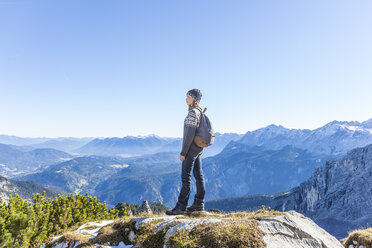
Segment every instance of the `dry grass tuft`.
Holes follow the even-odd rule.
[[[118,245],[120,241],[122,241],[125,239],[124,226],[120,221],[116,221],[108,225],[102,227],[99,231],[97,236],[90,240],[91,245],[96,243],[106,245]]]
[[[205,219],[214,218],[218,218],[222,219],[227,218],[232,218],[237,219],[237,218],[258,219],[279,216],[279,215],[283,215],[284,213],[279,211],[273,210],[268,207],[262,206],[262,208],[258,210],[252,212],[244,211],[240,211],[232,212],[225,214],[221,214],[213,212],[202,212],[194,214],[188,214],[184,216],[180,216],[175,218],[178,219],[196,219],[201,218]]]
[[[94,225],[89,225],[91,226],[87,226],[82,229],[85,230],[92,230],[98,228],[100,228],[100,226]]]
[[[172,227],[180,223],[176,222],[172,225],[168,225],[167,227],[160,231],[156,232],[154,230],[154,226],[164,221],[153,221],[151,222],[141,226],[140,230],[136,231],[137,238],[136,238],[135,242],[137,246],[145,248],[149,247],[156,248],[162,248],[164,245],[164,237],[167,231]]]
[[[251,247],[264,247],[266,246],[263,240],[263,233],[259,228],[256,220],[248,219],[227,219],[217,223],[202,224],[195,227],[189,232],[182,229],[178,230],[175,234],[170,237],[168,243],[175,248],[187,248],[198,247],[213,248],[232,247],[236,248]]]
[[[160,216],[156,214],[149,214],[145,212],[142,212],[138,214],[133,216],[128,216],[131,217],[137,218],[146,217],[151,217]]]
[[[59,240],[58,238],[58,242],[64,242],[69,246],[75,246],[71,244],[75,244],[76,245],[79,241],[79,244],[81,244],[89,242],[89,236],[80,233],[72,232],[66,232]]]
[[[349,247],[349,245],[354,245],[353,242],[354,241],[358,242],[358,246],[362,245],[365,247],[372,247],[372,228],[367,228],[369,229],[358,229],[353,231],[349,233],[349,235],[345,240],[343,243],[344,247]]]
[[[229,213],[224,216],[226,218],[232,217],[233,218],[241,218],[258,219],[270,217],[274,217],[277,216],[282,215],[285,213],[274,210],[272,210],[263,208],[253,212],[241,211],[233,212]]]

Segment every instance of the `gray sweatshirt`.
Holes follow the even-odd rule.
[[[202,110],[200,107],[196,107],[189,110],[189,112],[184,121],[183,140],[182,150],[181,151],[180,155],[185,156],[188,154],[195,156],[202,153],[204,149],[203,147],[200,147],[196,145],[194,141],[194,137],[196,133],[196,130],[199,125],[200,121],[201,112],[195,108]]]

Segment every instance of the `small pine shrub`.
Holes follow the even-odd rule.
[[[0,199],[0,247],[40,247],[49,237],[57,235],[65,231],[70,227],[82,224],[84,222],[98,220],[113,219],[118,217],[118,209],[112,209],[108,210],[106,206],[106,202],[101,203],[96,197],[92,197],[87,192],[84,196],[79,194],[75,195],[71,193],[66,196],[60,195],[53,200],[45,198],[46,191],[41,194],[37,193],[32,195],[33,202],[29,202],[20,198],[18,194],[9,195],[9,203],[7,204]]]

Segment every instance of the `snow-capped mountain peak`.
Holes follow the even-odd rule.
[[[266,127],[258,129],[254,131],[247,132],[238,142],[248,145],[257,145],[257,144],[269,149],[280,149],[287,145],[293,145],[296,147],[320,154],[342,154],[353,148],[367,145],[372,143],[372,118],[362,123],[355,121],[332,121],[321,127],[313,130],[305,129],[289,129],[279,125],[272,124]]]

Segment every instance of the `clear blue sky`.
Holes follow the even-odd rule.
[[[199,88],[203,94],[201,105],[208,108],[207,113],[213,122],[216,131],[242,133],[275,123],[290,128],[317,128],[333,120],[362,121],[372,118],[372,1],[217,1],[138,1],[46,0],[42,1],[0,0],[0,134],[34,137],[86,136],[103,137],[155,134],[166,137],[182,137],[183,121],[187,113],[185,93],[192,88]]]

